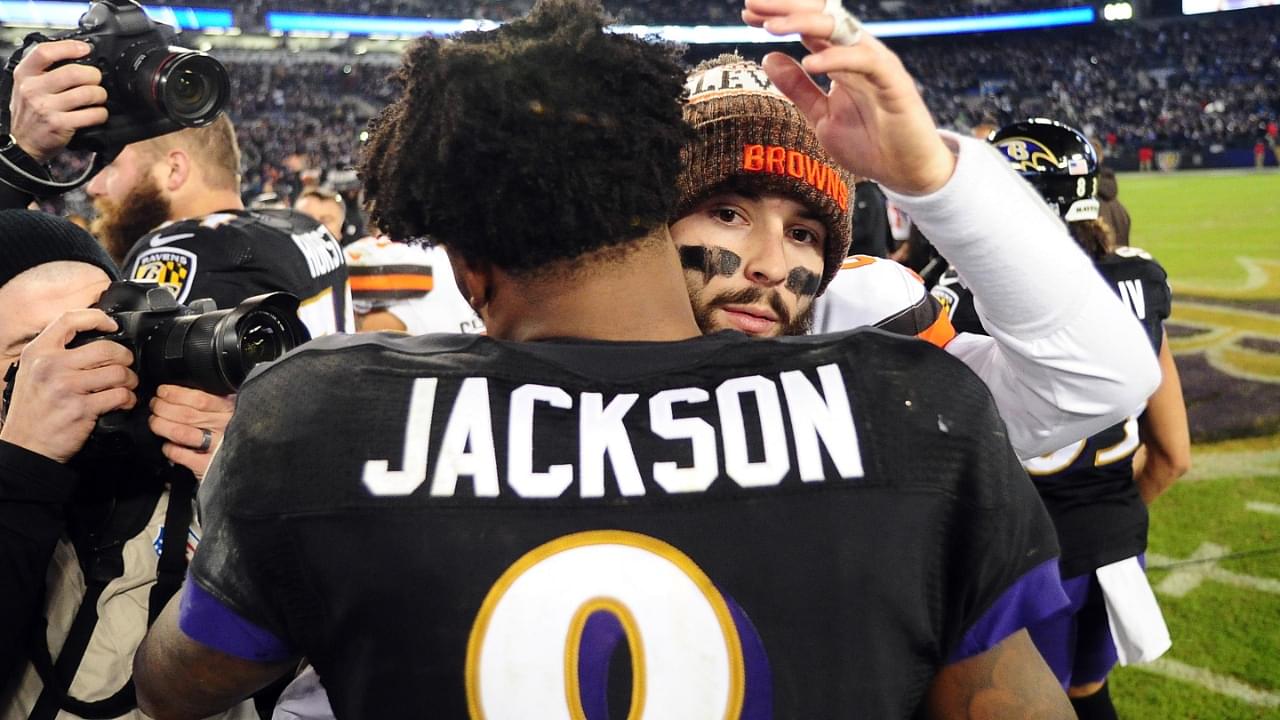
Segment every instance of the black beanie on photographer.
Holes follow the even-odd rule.
[[[0,288],[22,272],[43,264],[60,261],[75,261],[87,263],[103,270],[113,280],[120,279],[119,271],[107,253],[88,232],[65,219],[41,212],[26,210],[0,210]]]

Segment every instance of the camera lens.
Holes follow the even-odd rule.
[[[204,390],[216,394],[234,393],[256,365],[275,360],[309,339],[309,333],[297,316],[298,301],[293,295],[278,292],[246,299],[235,308],[183,315],[166,319],[150,333],[143,348],[140,374],[155,385],[170,383]]]
[[[203,53],[192,51],[169,53],[159,65],[152,82],[155,103],[169,118],[180,125],[189,127],[205,125],[213,121],[227,103],[230,93],[230,82],[225,68],[215,59]]]
[[[243,359],[246,371],[261,362],[277,359],[290,349],[289,334],[275,315],[259,311],[253,311],[239,322],[237,329],[240,355]]]
[[[205,103],[210,94],[207,79],[200,76],[189,69],[185,69],[171,80],[172,86],[170,93],[170,98],[175,112],[187,114],[198,111],[201,105]]]

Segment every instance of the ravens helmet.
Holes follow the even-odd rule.
[[[1057,121],[1041,118],[1033,118],[1004,126],[992,133],[987,140],[998,148],[1017,172],[1027,179],[1064,220],[1071,222],[1098,219],[1100,207],[1097,198],[1099,164],[1094,148],[1081,132]]]

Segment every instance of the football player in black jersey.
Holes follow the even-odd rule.
[[[1031,636],[1068,692],[1081,720],[1111,719],[1117,717],[1104,681],[1122,651],[1127,662],[1155,659],[1168,645],[1168,635],[1149,589],[1134,593],[1132,587],[1148,588],[1139,563],[1146,546],[1148,519],[1146,507],[1188,469],[1190,461],[1189,431],[1180,383],[1162,324],[1171,312],[1171,295],[1164,269],[1141,249],[1115,246],[1112,230],[1099,216],[1098,165],[1094,149],[1078,130],[1049,119],[1032,119],[1002,127],[988,138],[1064,219],[1077,242],[1093,259],[1098,271],[1139,320],[1159,358],[1164,378],[1140,414],[1086,439],[1025,463],[1054,519],[1062,549],[1061,573],[1072,602],[1072,612],[1031,628]],[[934,292],[950,310],[956,329],[983,333],[981,317],[968,290],[953,271],[948,273]],[[1107,612],[1120,624],[1113,628]]]
[[[1022,629],[1063,607],[1052,527],[1014,455],[986,388],[960,363],[927,344],[870,330],[834,336],[754,340],[735,332],[702,337],[690,308],[679,256],[667,230],[687,127],[682,119],[683,74],[671,49],[607,31],[599,5],[585,0],[546,0],[526,19],[443,42],[425,37],[410,48],[398,76],[405,90],[374,124],[362,170],[376,223],[393,237],[432,237],[449,249],[461,289],[485,320],[489,335],[323,337],[245,383],[228,437],[201,492],[206,532],[184,592],[154,624],[134,666],[142,705],[156,718],[203,717],[310,658],[338,717],[604,718],[619,710],[646,718],[1065,718],[1070,706]],[[859,102],[882,119],[870,135],[846,124],[848,148],[869,158],[867,169],[899,191],[925,192],[946,182],[955,167],[905,69],[870,35],[838,52],[870,90]],[[795,62],[775,56],[765,63],[785,91],[811,82]],[[928,437],[928,453],[906,444]]]
[[[156,281],[171,291],[180,302],[211,297],[220,308],[231,307],[250,296],[273,291],[288,291],[301,299],[299,315],[313,336],[352,331],[354,324],[349,297],[348,272],[340,245],[321,224],[302,214],[289,211],[246,211],[241,200],[239,181],[240,156],[232,124],[224,115],[207,127],[190,128],[127,146],[86,188],[99,213],[92,230],[120,263],[126,279]]]

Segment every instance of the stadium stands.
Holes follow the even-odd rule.
[[[1252,162],[1252,149],[1280,114],[1280,7],[1151,24],[1110,24],[1076,28],[890,41],[925,88],[925,95],[941,126],[965,130],[985,120],[1003,123],[1019,117],[1043,115],[1062,119],[1086,130],[1106,146],[1109,161],[1119,167],[1135,167],[1138,148],[1180,151],[1186,165],[1209,164],[1213,153],[1244,152]],[[340,52],[216,51],[233,74],[233,114],[244,155],[244,190],[250,196],[267,188],[291,196],[300,185],[300,171],[309,168],[336,170],[350,167],[358,153],[359,137],[368,119],[394,96],[396,89],[387,78],[399,59],[388,53],[355,54],[353,42]],[[737,10],[738,0],[631,0],[630,8],[688,23],[701,11],[703,21],[719,5]],[[436,0],[320,0],[304,4],[310,9],[329,8],[351,12],[420,12],[448,6]],[[911,0],[912,13],[951,12],[978,6],[954,0]],[[736,49],[757,57],[773,47],[691,47],[691,61]],[[473,14],[504,13],[519,5],[471,0]],[[237,10],[259,12],[289,6],[287,0],[252,0]],[[985,9],[1026,9],[1035,3],[995,0]]]

